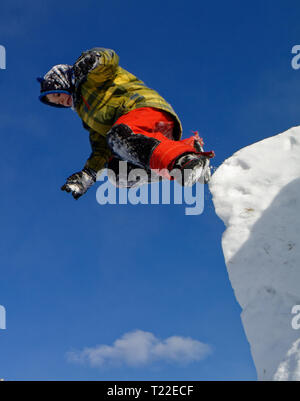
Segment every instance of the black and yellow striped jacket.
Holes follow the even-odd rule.
[[[173,136],[177,140],[181,138],[182,129],[180,121],[178,117],[170,104],[163,99],[155,90],[149,88],[140,80],[132,74],[119,66],[119,56],[112,50],[101,48],[95,48],[84,52],[74,65],[77,63],[90,52],[96,53],[98,58],[96,66],[89,71],[77,90],[76,99],[76,111],[83,122],[84,127],[89,131],[92,152],[85,166],[97,171],[101,170],[105,165],[109,158],[111,153],[106,143],[106,134],[118,118],[132,110],[142,107],[154,107],[168,112],[174,117],[175,125]]]

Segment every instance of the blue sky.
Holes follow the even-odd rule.
[[[7,309],[7,330],[0,330],[0,376],[10,380],[46,379],[51,380],[255,380],[256,374],[240,318],[240,308],[236,301],[228,278],[221,247],[221,237],[225,227],[215,214],[210,195],[206,190],[204,213],[198,216],[185,216],[184,205],[99,205],[96,201],[97,183],[79,202],[59,190],[68,176],[82,168],[90,152],[87,131],[82,130],[80,118],[71,111],[46,107],[37,101],[39,88],[34,78],[47,72],[54,64],[74,62],[82,51],[97,46],[115,49],[120,57],[120,64],[155,89],[171,103],[182,120],[185,138],[197,129],[206,142],[206,149],[215,151],[214,168],[219,165],[237,149],[300,124],[300,72],[291,68],[291,48],[300,42],[300,6],[298,1],[186,1],[120,1],[108,2],[87,0],[83,2],[66,0],[57,7],[53,2],[15,1],[2,5],[0,20],[0,44],[6,47],[7,69],[0,71],[1,104],[0,121],[2,135],[1,158],[1,263],[0,304]],[[76,363],[68,358],[70,351],[79,355],[83,349],[106,345],[115,350],[115,341],[136,330],[153,335],[159,344],[173,336],[209,345],[211,353],[197,360],[177,361],[161,356],[132,366],[124,356],[107,359],[104,365],[93,366],[87,361]]]

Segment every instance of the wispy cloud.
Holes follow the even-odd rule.
[[[124,334],[111,345],[100,345],[93,348],[86,348],[81,351],[71,352],[67,353],[67,357],[70,362],[87,363],[94,367],[99,367],[113,364],[135,366],[146,365],[158,360],[167,362],[184,363],[189,363],[201,360],[211,353],[211,347],[208,345],[188,337],[172,336],[160,341],[153,333],[138,330]]]

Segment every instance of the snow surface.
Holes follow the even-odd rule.
[[[295,305],[300,305],[300,127],[295,127],[281,134],[271,137],[240,150],[222,164],[213,175],[209,186],[211,191],[216,212],[226,226],[222,239],[222,246],[229,276],[236,297],[242,309],[241,317],[251,349],[259,380],[300,380],[300,324],[296,324]],[[298,316],[300,321],[300,307],[298,307]]]

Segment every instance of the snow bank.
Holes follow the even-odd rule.
[[[224,162],[213,175],[210,186],[217,215],[222,219],[226,226],[222,241],[222,246],[230,280],[236,297],[242,308],[241,318],[251,349],[259,380],[300,380],[300,324],[297,324],[297,315],[293,314],[298,309],[298,322],[300,322],[300,308],[294,306],[300,304],[300,126],[242,149]]]

